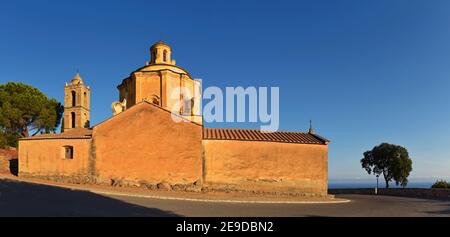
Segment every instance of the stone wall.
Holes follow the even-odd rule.
[[[204,168],[203,178],[205,187],[213,189],[234,190],[251,190],[263,192],[302,193],[306,194],[323,195],[327,195],[328,151],[328,145],[318,145],[272,142],[253,141],[222,140],[203,140],[203,146],[204,152],[203,156],[204,162]]]
[[[13,174],[17,174],[17,169],[18,163],[17,165],[18,159],[17,161],[18,157],[17,149],[13,148],[9,148],[1,149],[0,147],[0,173]]]
[[[450,199],[450,189],[444,189],[410,188],[393,188],[385,189],[387,188],[378,189],[378,195],[402,196],[407,197],[425,198]],[[371,188],[365,188],[363,189],[329,189],[329,194],[350,194],[371,195],[375,195],[375,189]]]

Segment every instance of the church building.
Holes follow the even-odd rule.
[[[112,117],[94,126],[90,125],[90,88],[78,73],[64,87],[64,111],[62,132],[58,134],[43,134],[19,140],[19,176],[39,178],[72,183],[93,183],[117,186],[136,186],[154,189],[193,191],[208,190],[307,194],[312,195],[327,195],[328,173],[328,140],[316,134],[312,128],[307,132],[281,132],[265,133],[258,130],[243,129],[207,128],[203,126],[201,111],[201,83],[195,79],[172,58],[172,48],[164,42],[158,42],[150,48],[150,61],[124,78],[118,86],[118,101],[112,103]],[[185,122],[175,122],[172,117],[175,116]],[[180,87],[185,88],[188,93],[181,93]]]

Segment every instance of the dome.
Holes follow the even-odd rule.
[[[81,77],[79,73],[76,73],[76,74],[71,81],[72,84],[83,84],[82,78]]]
[[[170,48],[170,45],[169,45],[163,41],[161,40],[157,42],[152,45],[151,48],[153,48],[157,46],[165,46]]]

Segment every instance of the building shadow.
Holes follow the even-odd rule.
[[[155,208],[149,208],[129,203],[90,192],[37,184],[0,179],[0,216],[14,216],[61,217],[63,216],[68,217],[127,217],[176,217],[177,215],[171,212]]]

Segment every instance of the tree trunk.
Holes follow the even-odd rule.
[[[385,173],[383,171],[383,176],[385,180],[386,186],[386,188],[389,188],[389,182],[387,178]]]
[[[22,130],[21,135],[23,137],[29,137],[29,132],[27,127],[26,127]]]

